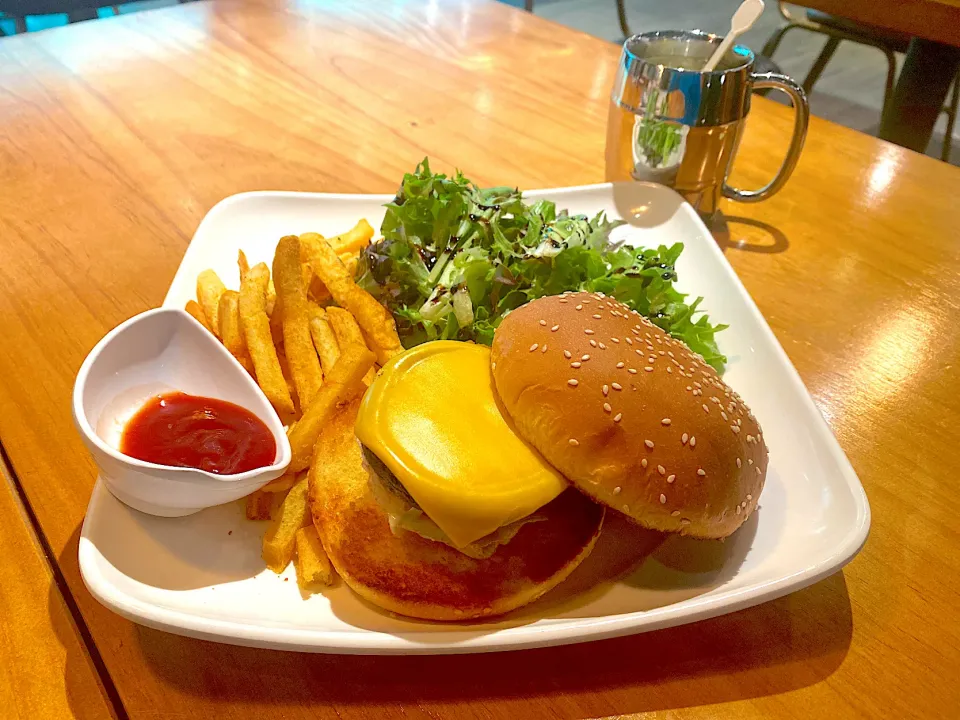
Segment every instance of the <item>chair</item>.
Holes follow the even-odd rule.
[[[625,37],[630,37],[632,34],[627,19],[625,7],[625,0],[616,0],[616,6],[620,27]],[[528,12],[533,12],[534,4],[534,0],[524,0],[524,9]]]
[[[886,56],[888,66],[884,90],[883,106],[885,111],[892,96],[896,75],[896,61],[894,53],[905,53],[911,39],[909,35],[854,21],[814,10],[806,10],[799,15],[790,9],[785,2],[779,1],[778,10],[788,23],[773,33],[762,49],[762,54],[771,57],[787,32],[797,28],[824,35],[829,39],[802,83],[804,90],[809,94],[836,51],[841,41],[845,40],[876,48]],[[947,116],[947,126],[940,159],[948,161],[950,156],[953,132],[960,103],[960,72],[954,79],[948,103],[943,109]]]

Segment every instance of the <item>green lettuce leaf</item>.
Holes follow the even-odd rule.
[[[645,249],[610,242],[610,233],[623,222],[608,220],[602,212],[594,217],[572,215],[543,199],[527,205],[518,189],[506,187],[480,189],[458,171],[453,177],[431,172],[427,158],[413,172],[405,175],[394,200],[386,205],[386,214],[381,226],[382,240],[367,247],[358,263],[357,282],[392,310],[405,348],[436,339],[468,340],[490,345],[497,326],[509,311],[535,298],[575,290],[602,292],[621,301],[682,341],[721,373],[727,359],[718,351],[714,335],[727,326],[710,324],[708,317],[697,309],[702,297],[691,302],[675,288],[677,259],[684,248],[682,244]]]

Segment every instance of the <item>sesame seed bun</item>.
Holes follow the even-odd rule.
[[[723,538],[734,532],[756,508],[767,470],[768,452],[760,427],[747,406],[698,355],[622,303],[598,294],[574,293],[537,299],[511,312],[497,329],[492,348],[492,369],[497,391],[518,432],[582,492],[650,529],[707,538]]]
[[[444,621],[462,621],[499,615],[532,602],[564,580],[592,551],[601,529],[605,509],[570,488],[535,513],[540,519],[523,526],[513,539],[487,559],[474,559],[446,545],[405,530],[391,531],[388,516],[374,494],[370,466],[364,464],[354,427],[359,401],[344,406],[325,426],[317,442],[316,454],[321,460],[312,464],[309,480],[309,500],[313,521],[330,560],[347,586],[363,598],[387,610],[412,617]]]

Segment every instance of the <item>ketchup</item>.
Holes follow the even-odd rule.
[[[235,404],[217,399],[189,395],[181,392],[171,392],[154,397],[147,401],[125,426],[120,443],[120,451],[128,456],[161,465],[195,468],[217,474],[236,474],[273,464],[276,454],[276,441],[267,426],[251,412]]]

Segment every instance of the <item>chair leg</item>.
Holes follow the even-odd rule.
[[[767,41],[763,47],[760,54],[772,59],[773,54],[777,49],[785,34],[790,30],[800,26],[793,24],[788,24],[776,30]]]
[[[808,95],[811,93],[814,86],[821,76],[825,68],[837,49],[840,43],[840,39],[832,36],[828,39],[823,49],[817,58],[807,75],[802,84],[803,88]]]
[[[632,36],[632,32],[629,26],[626,13],[625,4],[625,0],[617,0],[616,5],[617,7],[618,19],[621,30],[625,38],[628,38]]]
[[[958,106],[960,106],[960,73],[958,73],[954,80],[949,106],[945,108],[948,117],[947,121],[945,134],[942,146],[941,159],[945,162],[949,162],[951,154],[954,127],[957,119]]]
[[[25,20],[25,16],[18,16],[14,18],[15,26],[15,33],[18,34],[27,32],[26,24]]]
[[[885,81],[884,91],[883,106],[882,112],[886,112],[889,103],[894,89],[896,70],[896,60],[893,52],[885,48],[878,48],[885,54],[888,64],[888,69]]]
[[[534,4],[534,0],[525,0],[524,9],[528,12],[533,12]]]

